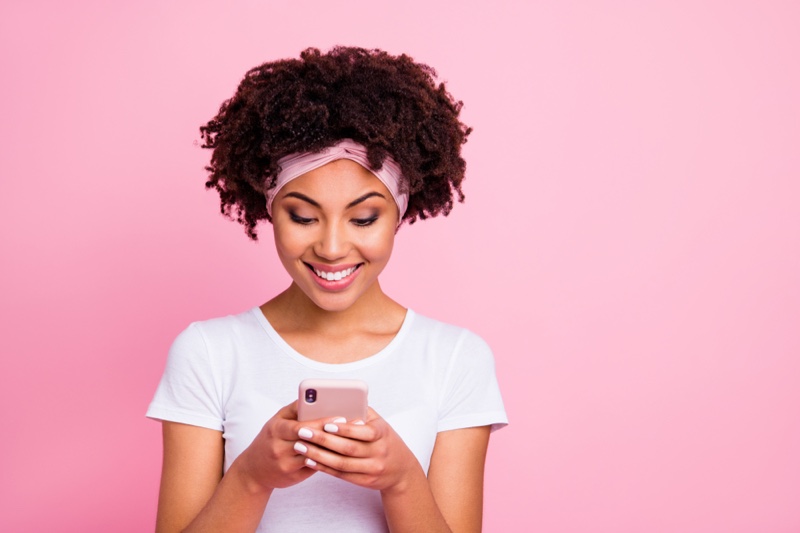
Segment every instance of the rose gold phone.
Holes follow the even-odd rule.
[[[310,420],[322,418],[340,416],[345,417],[348,421],[359,420],[366,421],[368,388],[367,383],[361,380],[343,379],[323,379],[304,379],[299,386],[298,409],[298,420]]]

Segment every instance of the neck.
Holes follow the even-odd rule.
[[[294,282],[284,291],[261,307],[267,317],[276,329],[285,328],[317,331],[322,333],[328,331],[340,334],[359,329],[378,327],[387,319],[393,318],[393,311],[404,309],[384,293],[377,281],[352,305],[343,310],[331,311],[317,306]]]

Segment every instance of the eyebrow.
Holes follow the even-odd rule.
[[[319,203],[307,196],[301,193],[297,192],[288,192],[283,198],[290,197],[294,197],[304,201],[318,208],[321,207]]]
[[[346,205],[347,209],[351,208],[361,203],[369,198],[377,196],[386,199],[385,196],[375,191],[364,194]]]
[[[372,197],[380,197],[386,199],[384,195],[376,191],[372,191],[361,196],[347,204],[346,208],[349,209],[359,204]],[[320,209],[321,205],[313,199],[301,193],[293,191],[286,194],[284,197],[294,197],[304,201]]]

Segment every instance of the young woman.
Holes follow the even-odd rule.
[[[490,350],[474,333],[415,314],[384,294],[377,279],[391,256],[394,236],[401,223],[448,213],[461,194],[465,165],[459,151],[470,130],[458,120],[461,103],[453,100],[430,67],[376,50],[338,47],[325,54],[311,48],[298,59],[269,62],[248,72],[233,98],[223,104],[217,116],[201,129],[207,148],[213,149],[207,186],[220,192],[222,212],[242,223],[253,240],[259,220],[272,222],[277,252],[293,283],[267,303],[238,315],[193,323],[176,338],[148,416],[162,421],[164,453],[157,531],[371,532],[476,531],[481,530],[483,470],[490,431],[507,423]],[[328,419],[297,421],[298,382],[307,378],[352,378],[368,382],[370,408],[365,420]]]

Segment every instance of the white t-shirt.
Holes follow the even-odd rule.
[[[437,432],[492,424],[493,430],[508,424],[495,374],[493,356],[485,341],[470,331],[417,315],[410,308],[397,335],[385,348],[373,356],[350,363],[330,364],[314,361],[298,353],[281,338],[257,307],[241,314],[193,323],[176,338],[169,352],[165,371],[146,416],[151,418],[178,422],[222,431],[225,442],[225,472],[261,429],[264,424],[282,407],[297,399],[298,384],[305,378],[341,378],[365,380],[369,387],[369,405],[394,428],[427,472]],[[299,484],[273,492],[257,532],[319,531],[350,533],[388,531],[378,491],[362,488],[319,472]]]

